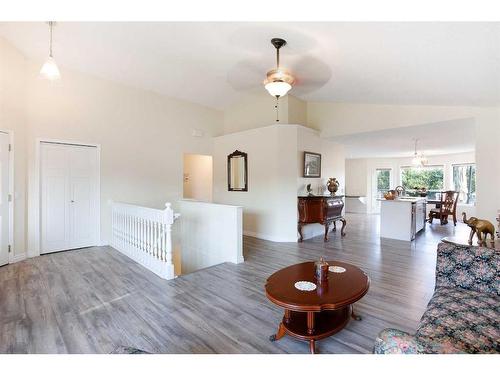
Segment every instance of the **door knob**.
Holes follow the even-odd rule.
[[[74,203],[74,200],[71,200],[71,203]]]

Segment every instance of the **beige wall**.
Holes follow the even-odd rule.
[[[243,207],[243,227],[246,234],[274,241],[295,241],[297,237],[296,230],[296,178],[297,164],[293,157],[297,151],[297,131],[295,126],[289,125],[273,125],[265,127],[248,130],[217,137],[214,141],[214,202],[235,205]],[[237,150],[248,153],[248,192],[227,191],[227,155]]]
[[[336,177],[340,184],[338,194],[343,194],[345,185],[345,147],[341,144],[320,138],[319,133],[314,130],[300,126],[297,130],[298,134],[297,139],[297,194],[306,194],[306,185],[310,184],[314,194],[329,193],[326,189],[326,183],[330,177]],[[322,154],[321,173],[321,178],[303,178],[303,160],[305,151]]]
[[[320,138],[319,133],[315,130],[300,126],[297,129],[298,134],[297,139],[297,195],[306,195],[306,186],[310,184],[314,194],[320,195],[329,193],[326,187],[327,182],[330,177],[336,177],[340,184],[337,194],[342,196],[345,186],[345,147],[340,144]],[[304,151],[314,152],[321,154],[321,178],[303,178],[304,158]],[[312,224],[303,227],[302,232],[304,238],[310,238],[324,233],[324,226],[317,224]]]
[[[248,93],[244,98],[226,108],[223,115],[224,134],[226,134],[272,125],[276,123],[276,113],[275,108],[276,100],[263,89],[259,89]],[[280,99],[279,103],[280,123],[284,124],[288,123],[288,97]]]
[[[214,202],[243,206],[244,228],[246,234],[274,241],[295,241],[297,237],[296,227],[297,219],[297,194],[304,194],[306,185],[310,182],[316,195],[319,187],[324,188],[329,177],[337,177],[342,185],[339,193],[343,193],[344,181],[345,152],[343,146],[320,138],[316,131],[299,125],[291,124],[282,124],[258,128],[217,137],[214,143]],[[248,153],[248,192],[227,192],[227,180],[226,157],[236,149]],[[303,151],[322,153],[322,178],[303,178]],[[324,229],[307,226],[303,231],[306,238],[319,234]]]
[[[500,143],[500,107],[494,107],[425,106],[425,105],[416,106],[360,104],[309,102],[307,108],[308,126],[317,129],[321,132],[322,137],[332,137],[349,134],[437,122],[461,119],[471,119],[475,122],[476,136],[477,199],[476,207],[477,216],[488,219],[494,222],[497,210],[500,209],[500,195],[497,190],[500,183],[500,165],[497,161],[498,147]],[[348,187],[348,193],[354,195],[354,192],[350,192]]]
[[[184,176],[183,187],[183,199],[192,199],[207,202],[212,202],[213,186],[213,176],[212,155],[184,154],[184,168],[183,172]]]
[[[29,124],[27,132],[28,158],[29,210],[35,212],[37,182],[34,174],[36,138],[46,138],[96,143],[101,145],[101,235],[104,242],[109,240],[110,217],[109,200],[119,201],[160,208],[168,201],[174,203],[182,198],[183,180],[183,153],[212,154],[212,137],[222,133],[222,113],[202,106],[164,97],[156,94],[131,88],[84,75],[62,70],[62,80],[55,85],[43,80],[34,79],[29,82],[28,113]],[[29,214],[29,249],[36,248],[37,239],[33,236],[34,216]],[[194,128],[204,132],[204,137],[193,137],[191,133]],[[35,76],[38,66],[31,65],[28,74]]]
[[[263,87],[250,92],[242,99],[241,99],[224,110],[224,133],[227,134],[257,128],[276,124],[276,112],[275,108],[276,100],[263,89]],[[287,95],[279,100],[279,124],[297,124],[307,126],[307,103],[291,95]]]
[[[167,201],[176,202],[182,198],[183,182],[183,153],[212,154],[212,137],[223,133],[223,112],[187,102],[170,98],[62,69],[62,79],[55,84],[38,78],[39,64],[25,61],[12,46],[2,41],[0,45],[0,67],[2,83],[6,82],[10,95],[0,97],[2,126],[15,130],[16,174],[16,190],[18,194],[16,201],[16,242],[14,250],[17,256],[28,250],[29,255],[35,255],[39,240],[35,235],[36,222],[37,182],[35,178],[35,145],[38,138],[101,144],[101,240],[105,243],[109,240],[110,213],[108,200],[122,201],[160,208]],[[26,216],[22,214],[25,202],[24,181],[28,178],[28,211]],[[29,226],[28,246],[23,242],[24,222]],[[200,130],[205,134],[201,137],[192,137],[192,129]]]
[[[304,101],[292,95],[287,95],[288,101],[288,124],[296,124],[304,126],[307,126],[307,102]]]
[[[182,197],[182,169],[184,153],[208,154],[223,152],[224,162],[216,167],[218,171],[225,170],[225,158],[240,143],[252,150],[249,163],[269,168],[277,173],[267,175],[257,171],[257,178],[249,178],[250,190],[258,184],[264,187],[252,197],[265,209],[270,187],[276,199],[279,192],[294,200],[301,183],[297,158],[285,159],[282,154],[298,155],[298,131],[270,130],[269,139],[257,136],[247,143],[243,133],[237,134],[228,147],[214,148],[212,137],[275,123],[274,99],[260,87],[245,100],[230,107],[224,113],[198,105],[162,96],[62,69],[62,80],[54,85],[37,77],[41,62],[29,62],[8,43],[0,38],[0,129],[14,131],[15,173],[15,231],[14,254],[20,256],[28,249],[32,254],[38,242],[33,235],[37,184],[34,173],[36,141],[38,137],[101,144],[101,208],[102,240],[107,241],[109,222],[108,199],[159,207],[167,200],[175,202]],[[326,103],[306,103],[288,95],[280,101],[281,123],[296,122],[319,130],[323,137],[465,118],[474,119],[476,128],[477,200],[477,215],[493,220],[500,205],[500,165],[497,160],[500,137],[500,108],[417,106],[399,106],[364,104]],[[320,147],[324,163],[332,154],[332,166],[343,157],[341,147],[332,146],[323,139]],[[266,222],[252,224],[256,230],[269,224],[274,230],[284,224],[271,215]],[[295,203],[292,208],[286,206],[274,208],[285,211],[295,221],[296,210]],[[336,164],[331,171],[323,172],[325,176],[341,176],[341,166]],[[261,155],[260,150],[272,149],[275,158],[271,160]],[[195,137],[191,135],[193,129],[202,130],[204,137]],[[254,211],[249,210],[246,221],[251,223]],[[292,238],[292,232],[287,231],[282,238]],[[230,201],[234,195],[221,194]],[[30,235],[27,239],[27,225]]]
[[[431,123],[458,119],[473,118],[483,110],[479,107],[459,107],[415,105],[387,105],[320,102],[307,102],[307,111],[308,126],[321,131],[322,137],[328,137],[365,132]]]
[[[25,137],[27,121],[26,106],[26,75],[25,73],[28,62],[18,51],[10,46],[4,39],[0,38],[0,130],[7,131],[12,131],[14,135],[14,145],[13,149],[14,155],[14,235],[13,252],[15,257],[21,256],[25,253],[26,245],[26,232],[25,228],[26,206],[26,175],[25,171],[26,159],[26,152]]]

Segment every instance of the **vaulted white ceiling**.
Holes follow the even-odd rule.
[[[59,66],[220,109],[228,106],[250,90],[260,87],[267,71],[275,66],[274,50],[269,41],[273,37],[282,37],[289,43],[282,51],[282,65],[289,68],[299,81],[291,93],[304,100],[398,104],[460,105],[498,105],[500,101],[500,23],[94,23],[73,23],[61,22],[54,28],[54,53]],[[48,32],[45,23],[0,23],[0,34],[30,58],[42,63],[47,54]]]

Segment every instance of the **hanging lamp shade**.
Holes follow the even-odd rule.
[[[44,78],[52,81],[53,80],[57,80],[61,77],[59,69],[56,63],[54,58],[51,56],[49,56],[46,61],[43,65],[40,71],[40,76]]]
[[[58,67],[53,56],[52,45],[52,37],[54,22],[50,21],[52,22],[48,22],[49,28],[50,37],[49,44],[49,55],[46,61],[43,65],[40,71],[40,77],[52,81],[60,79],[61,75]]]
[[[423,167],[427,163],[427,159],[423,154],[423,153],[418,154],[417,151],[417,145],[418,139],[415,139],[415,145],[414,156],[412,159],[412,164],[417,167]]]

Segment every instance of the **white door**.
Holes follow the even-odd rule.
[[[99,196],[98,175],[98,151],[96,147],[72,145],[53,143],[41,143],[41,253],[45,253],[98,245],[99,222],[98,213]]]
[[[0,131],[0,266],[9,263],[9,135]]]

